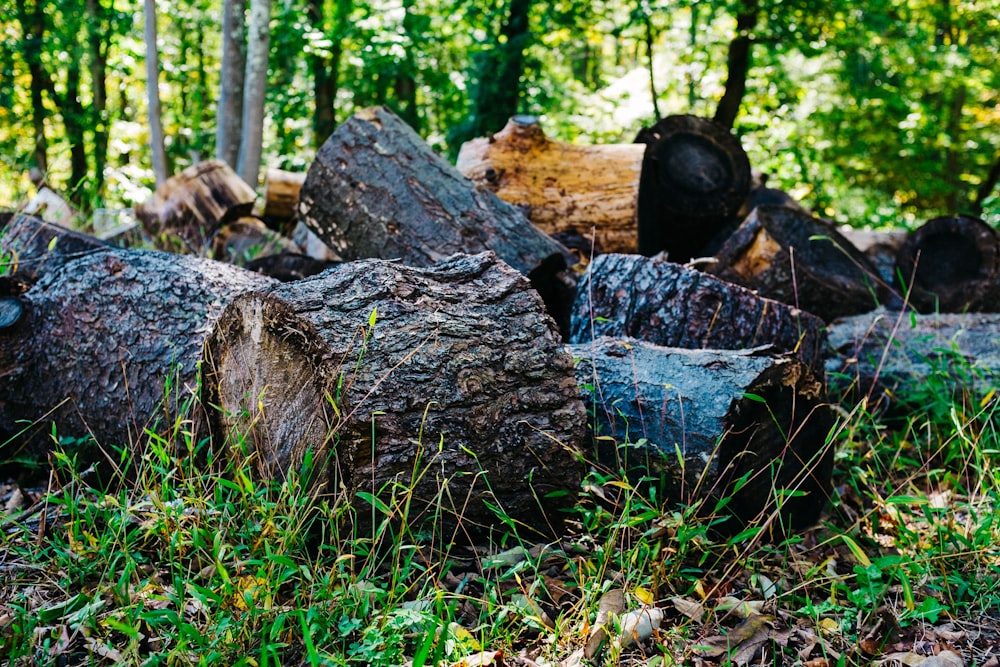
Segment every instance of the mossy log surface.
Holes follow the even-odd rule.
[[[826,439],[833,422],[822,383],[805,364],[793,359],[733,350],[691,350],[661,347],[633,339],[600,338],[590,343],[569,346],[574,356],[581,359],[576,376],[595,415],[595,444],[599,461],[613,470],[625,469],[636,482],[651,476],[661,498],[687,503],[707,499],[705,510],[712,511],[717,499],[732,497],[728,509],[742,524],[771,512],[775,506],[775,489],[794,489],[805,493],[784,502],[776,528],[782,530],[813,524],[829,500],[833,452]],[[746,475],[750,479],[737,491],[737,481]]]
[[[435,517],[439,524],[471,531],[484,530],[498,521],[491,503],[515,520],[548,532],[562,521],[559,509],[573,504],[583,471],[576,454],[583,441],[586,419],[570,358],[529,281],[490,253],[454,256],[425,269],[382,260],[350,261],[315,277],[236,298],[218,322],[206,347],[205,402],[222,407],[212,426],[218,442],[243,438],[257,475],[268,478],[282,477],[311,457],[320,473],[312,482],[357,499],[362,491],[388,498],[395,483],[414,490],[409,521]]]

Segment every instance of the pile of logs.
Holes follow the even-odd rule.
[[[0,248],[15,269],[0,285],[0,460],[48,450],[54,423],[61,436],[88,438],[98,447],[89,457],[137,467],[146,454],[145,434],[173,423],[189,400],[200,406],[191,428],[212,441],[217,459],[247,467],[266,480],[306,471],[313,489],[357,499],[412,493],[409,521],[431,518],[454,531],[484,532],[503,518],[550,534],[573,505],[587,464],[622,473],[676,502],[715,504],[728,497],[734,528],[758,520],[782,532],[815,522],[831,494],[833,402],[886,396],[915,372],[890,339],[920,347],[925,325],[951,341],[974,330],[979,321],[941,321],[939,314],[899,317],[877,305],[997,309],[996,234],[972,218],[947,218],[906,237],[889,272],[826,222],[771,191],[751,187],[749,163],[734,137],[706,121],[687,116],[663,119],[631,144],[582,148],[548,140],[532,117],[515,117],[499,134],[464,145],[456,168],[437,155],[403,122],[386,109],[374,108],[351,117],[325,142],[306,175],[268,171],[266,204],[255,216],[256,195],[223,162],[209,161],[174,176],[135,212],[158,251],[121,248],[23,214],[6,214]],[[112,455],[113,445],[126,445],[126,457]]]

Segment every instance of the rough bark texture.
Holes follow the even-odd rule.
[[[694,257],[712,253],[704,251],[718,235],[723,234],[733,223],[750,190],[750,168],[749,161],[737,138],[725,127],[706,119],[688,115],[666,117],[640,133],[636,140],[646,144],[640,179],[638,205],[638,247],[641,254],[649,256],[666,251],[671,261],[685,262]]]
[[[241,134],[236,169],[241,178],[255,190],[257,186],[262,152],[265,98],[267,83],[270,43],[271,0],[250,0],[250,7],[246,59],[246,72],[244,80]]]
[[[580,146],[547,139],[535,116],[514,116],[499,133],[464,143],[457,158],[457,169],[480,187],[495,193],[501,199],[521,207],[533,223],[545,233],[560,239],[579,237],[587,240],[596,253],[607,252],[633,253],[637,251],[637,198],[644,146],[635,144]],[[588,247],[583,249],[587,258],[591,255]]]
[[[256,198],[255,191],[225,163],[219,160],[209,160],[190,167],[161,184],[150,199],[139,205],[135,211],[147,232],[151,235],[159,248],[175,252],[199,252],[210,237],[221,224],[250,214]]]
[[[520,210],[484,190],[476,188],[449,163],[438,155],[408,126],[386,108],[368,108],[348,119],[322,146],[310,168],[300,194],[299,212],[307,226],[345,260],[368,258],[399,259],[412,266],[427,266],[455,253],[478,253],[489,249],[533,282],[558,320],[564,294],[559,288],[557,274],[565,267],[568,250],[532,225]]]
[[[834,321],[828,328],[829,351],[826,366],[831,397],[852,405],[866,397],[870,408],[907,408],[896,404],[897,397],[912,393],[918,396],[921,391],[939,392],[944,386],[957,393],[971,391],[984,393],[996,387],[1000,379],[1000,315],[992,313],[938,314],[915,315],[911,313],[879,309],[872,312]],[[931,377],[941,381],[930,384]],[[917,404],[915,410],[924,409]]]
[[[584,436],[585,416],[570,357],[559,341],[537,295],[525,280],[489,252],[473,256],[457,255],[423,270],[382,260],[350,262],[316,277],[236,299],[218,322],[206,348],[205,403],[222,407],[213,428],[217,441],[232,442],[236,434],[247,433],[247,453],[260,476],[271,478],[296,470],[308,455],[330,476],[316,479],[332,492],[391,494],[394,481],[416,490],[409,520],[439,514],[441,524],[473,530],[494,524],[498,519],[487,503],[498,505],[512,518],[540,529],[560,521],[558,509],[572,504],[583,471],[575,456]]]
[[[727,240],[717,255],[717,262],[706,269],[723,279],[753,289],[763,296],[797,306],[829,321],[837,317],[870,311],[887,300],[889,291],[866,256],[828,224],[800,211],[785,207],[762,206],[753,210],[743,223]]]
[[[249,289],[263,289],[274,282],[266,277],[211,260],[155,252],[114,249],[90,253],[46,273],[32,288],[18,298],[24,311],[16,324],[0,330],[0,427],[6,439],[16,435],[8,446],[39,451],[52,444],[46,438],[52,422],[57,423],[59,435],[82,438],[91,435],[104,445],[141,446],[143,429],[162,417],[177,416],[177,405],[192,394],[203,344],[222,309],[236,294]],[[172,391],[165,397],[168,378]]]
[[[570,343],[584,343],[600,336],[636,338],[667,347],[689,348],[744,349],[768,346],[773,353],[795,352],[798,357],[817,368],[822,365],[824,346],[821,330],[822,322],[814,316],[782,303],[763,298],[744,288],[724,282],[710,275],[669,262],[635,255],[607,254],[594,259],[580,282],[571,318]]]
[[[833,423],[823,387],[806,365],[792,359],[730,350],[689,350],[660,347],[639,340],[600,338],[590,343],[570,346],[573,356],[581,359],[576,376],[594,413],[595,434],[597,446],[598,460],[613,470],[625,469],[636,481],[651,477],[661,497],[688,504],[700,499],[732,497],[728,508],[742,525],[774,510],[776,489],[796,489],[807,493],[784,502],[776,527],[786,530],[814,523],[829,498],[833,451],[825,439]],[[751,480],[737,492],[734,483],[748,473]],[[706,503],[706,511],[713,511],[715,501]]]
[[[245,0],[223,0],[222,15],[222,43],[221,66],[217,111],[216,158],[225,162],[231,167],[235,168],[238,156],[243,110],[243,95],[245,72]]]
[[[935,218],[909,234],[897,253],[895,270],[903,292],[909,292],[909,300],[919,312],[953,312],[972,311],[995,312],[1000,309],[1000,238],[995,230],[980,219],[966,216]]]
[[[31,216],[16,213],[0,216],[0,256],[8,258],[7,271],[31,282],[38,280],[41,276],[76,258],[98,251],[109,249],[110,245],[94,237],[76,232]]]

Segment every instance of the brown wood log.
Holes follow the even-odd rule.
[[[634,255],[607,254],[594,259],[580,282],[572,314],[569,342],[584,343],[596,337],[636,338],[666,347],[687,348],[745,349],[769,346],[773,353],[793,352],[808,364],[820,369],[825,346],[821,330],[823,323],[817,317],[782,303],[761,297],[742,287],[725,282],[707,274],[671,262]]]
[[[691,350],[661,347],[633,339],[600,338],[590,343],[569,346],[574,357],[581,359],[576,372],[586,400],[593,408],[598,460],[613,471],[623,470],[635,481],[652,478],[659,497],[687,505],[704,499],[704,512],[713,513],[718,500],[731,498],[722,515],[730,512],[738,519],[733,528],[767,517],[774,509],[777,489],[804,492],[782,501],[773,532],[784,532],[814,523],[830,497],[833,450],[826,438],[834,422],[822,383],[805,364],[790,358],[735,350]],[[745,474],[750,480],[736,490]]]
[[[0,331],[0,430],[7,445],[3,456],[23,450],[36,454],[50,448],[51,423],[57,424],[59,436],[96,439],[100,444],[135,447],[134,454],[141,454],[143,429],[178,416],[178,405],[190,397],[197,381],[202,346],[222,308],[241,291],[264,288],[274,282],[264,276],[211,260],[150,251],[110,249],[88,253],[46,272],[30,290],[16,297],[22,313]],[[167,384],[173,389],[165,396]]]
[[[249,215],[252,211],[256,197],[254,189],[244,181],[223,161],[209,160],[192,166],[162,183],[150,199],[136,207],[135,215],[160,249],[176,252],[198,254],[210,237],[221,224]]]
[[[268,168],[265,175],[262,216],[269,226],[282,233],[288,235],[290,231],[288,223],[296,219],[300,191],[307,174],[303,172],[291,172],[275,168]]]
[[[859,229],[842,226],[837,230],[860,251],[866,255],[872,265],[877,271],[882,281],[887,285],[894,285],[898,282],[895,275],[897,255],[907,235],[906,230],[875,230]],[[889,294],[890,301],[886,306],[901,307],[902,303],[893,304],[893,298],[897,293]]]
[[[111,245],[94,237],[47,222],[35,217],[18,213],[0,215],[0,255],[5,259],[7,272],[31,282],[71,260],[96,251],[110,249]]]
[[[299,246],[292,241],[266,226],[263,221],[252,217],[244,217],[220,226],[211,237],[209,254],[212,258],[241,266],[245,266],[250,262],[261,257],[289,252],[294,253],[300,250]]]
[[[842,316],[870,311],[887,300],[890,291],[866,256],[831,226],[805,213],[790,208],[765,206],[754,209],[735,232],[728,238],[707,270],[725,280],[753,289],[763,296],[790,304],[813,313],[826,321]]]
[[[456,163],[457,169],[479,187],[487,189],[506,201],[521,207],[533,223],[546,234],[561,239],[577,236],[585,240],[584,257],[589,259],[591,243],[595,252],[633,253],[637,251],[637,204],[639,179],[645,147],[637,144],[577,145],[551,140],[545,135],[536,116],[514,116],[501,131],[489,137],[474,139],[462,145]]]
[[[980,313],[916,314],[879,308],[869,313],[835,320],[828,327],[829,352],[826,367],[831,397],[849,406],[865,400],[867,409],[893,411],[924,410],[925,406],[899,403],[909,394],[918,400],[922,391],[939,393],[943,390],[954,392],[952,398],[964,393],[978,393],[981,397],[1000,383],[1000,313]]]
[[[396,482],[415,491],[409,521],[433,516],[441,524],[475,530],[493,525],[498,519],[488,504],[498,505],[512,519],[543,530],[560,522],[558,509],[572,504],[583,472],[577,456],[585,432],[585,415],[569,354],[562,346],[540,300],[524,278],[489,252],[473,256],[457,255],[425,269],[377,259],[345,263],[311,279],[286,284],[236,299],[217,323],[205,349],[204,403],[221,407],[212,425],[218,442],[244,441],[249,462],[261,477],[276,478],[298,469],[307,455],[319,464],[317,482],[333,493],[344,489],[353,500],[362,491],[388,498]]]
[[[551,300],[566,298],[558,285],[558,276],[570,256],[568,250],[533,226],[519,209],[476,187],[436,153],[403,121],[386,108],[368,108],[348,119],[323,144],[310,168],[300,194],[299,212],[308,227],[346,261],[365,258],[398,259],[411,266],[427,266],[455,253],[475,253],[490,250],[530,279],[555,314],[566,307]]]
[[[971,311],[994,312],[1000,310],[1000,238],[994,229],[978,218],[960,215],[934,218],[909,234],[896,256],[896,273],[904,293],[909,293],[909,300],[919,312],[954,312]]]
[[[651,256],[666,251],[670,260],[681,263],[710,253],[705,250],[715,239],[737,223],[737,216],[750,191],[751,175],[749,161],[737,138],[725,127],[709,120],[689,115],[665,117],[640,133],[636,140],[646,144],[640,179],[638,203],[638,248],[640,254]]]

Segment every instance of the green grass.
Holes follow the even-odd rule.
[[[482,545],[453,544],[407,523],[408,489],[402,484],[383,500],[363,497],[354,504],[304,489],[301,474],[271,485],[252,480],[241,465],[204,465],[210,453],[181,414],[163,434],[147,433],[150,453],[132,480],[100,491],[81,481],[68,446],[55,451],[51,492],[39,498],[34,515],[4,518],[0,539],[0,655],[12,665],[130,664],[137,665],[458,664],[462,658],[501,650],[507,664],[610,664],[680,664],[699,658],[720,664],[747,664],[748,657],[773,663],[864,664],[903,639],[952,619],[986,619],[1000,604],[1000,559],[998,402],[995,393],[974,394],[949,374],[897,398],[911,410],[909,417],[879,415],[846,405],[836,431],[835,497],[821,525],[773,545],[752,529],[725,539],[711,529],[716,517],[641,493],[618,473],[593,469],[564,536],[547,544],[525,543],[510,524]],[[660,609],[664,618],[652,635],[630,645],[621,629],[625,610]],[[624,609],[610,616],[604,642],[596,634],[599,605],[612,590],[624,591]]]

